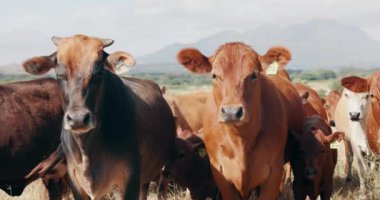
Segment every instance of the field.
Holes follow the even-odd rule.
[[[344,162],[340,156],[335,170],[334,181],[334,193],[332,199],[336,200],[357,199],[380,199],[380,185],[376,184],[376,180],[380,180],[380,172],[376,170],[368,172],[367,178],[369,181],[368,187],[370,192],[364,195],[358,192],[359,184],[357,175],[354,173],[354,178],[352,182],[348,183],[345,182]],[[203,91],[211,91],[210,83],[210,76],[197,76],[185,74],[132,74],[133,77],[143,78],[152,80],[158,83],[161,87],[165,86],[167,88],[167,92],[173,94],[179,94],[202,90]],[[302,75],[302,72],[295,72],[291,73],[293,79],[297,82],[302,82],[307,84],[313,88],[323,97],[332,89],[341,89],[339,86],[339,78],[348,74],[358,73],[353,70],[348,72],[334,72],[335,76],[331,76],[331,71],[329,71],[329,78],[321,78],[317,76],[318,73],[311,75]],[[41,181],[38,180],[28,186],[21,197],[10,198],[2,191],[0,191],[0,200],[13,199],[19,200],[38,199],[45,199],[46,195],[46,190],[43,186]],[[186,192],[176,189],[170,192],[170,200],[190,199],[189,195]],[[14,77],[4,76],[0,76],[0,83],[9,82],[16,80],[25,80],[34,78],[30,76]],[[290,185],[287,185],[286,189],[281,199],[293,199],[292,191]],[[150,200],[156,199],[153,189],[148,198]],[[361,71],[362,75],[364,76],[368,75],[371,71]],[[105,199],[113,199],[111,195]],[[72,199],[69,195],[66,199]]]

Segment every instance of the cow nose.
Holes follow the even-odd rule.
[[[305,174],[307,178],[312,179],[314,179],[316,177],[317,173],[317,169],[315,168],[306,168],[305,170]]]
[[[70,110],[66,112],[65,121],[65,127],[69,127],[68,129],[74,130],[77,129],[84,129],[88,127],[91,121],[91,112],[87,109],[81,109],[77,110]]]
[[[222,120],[222,122],[239,121],[241,120],[244,114],[244,111],[243,106],[223,106],[221,109],[220,116]]]
[[[334,120],[330,120],[329,123],[329,124],[331,127],[335,127],[336,125],[335,126],[335,121]]]
[[[349,115],[350,115],[350,119],[353,121],[359,121],[360,113],[361,112],[350,112]]]

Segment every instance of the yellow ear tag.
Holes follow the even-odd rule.
[[[278,62],[274,61],[276,62],[274,62],[271,64],[269,66],[266,71],[266,74],[269,75],[276,75],[278,70],[279,64],[278,66]]]
[[[202,158],[204,158],[207,154],[206,150],[204,149],[206,148],[200,148],[198,151],[199,156]]]
[[[338,149],[339,145],[339,143],[335,138],[330,144],[330,149]]]

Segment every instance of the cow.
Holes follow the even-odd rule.
[[[184,130],[188,130],[192,132],[199,131],[202,127],[202,115],[205,108],[207,99],[211,92],[194,92],[186,94],[178,95],[174,95],[164,94],[165,99],[168,103],[176,120],[179,131]]]
[[[288,134],[288,128],[297,132],[302,132],[302,123],[303,117],[302,104],[297,92],[289,81],[279,76],[265,75],[264,69],[260,60],[269,60],[262,57],[248,45],[237,42],[223,44],[218,48],[213,56],[207,57],[198,50],[191,48],[181,50],[176,57],[179,63],[194,73],[211,73],[212,79],[212,94],[208,99],[203,117],[203,135],[205,144],[210,160],[213,175],[223,199],[246,199],[258,189],[260,199],[275,199],[279,188],[280,181],[283,171],[285,145]]]
[[[370,148],[374,153],[379,154],[380,154],[380,100],[380,71],[376,71],[376,72],[366,79],[369,85],[370,103],[370,109],[369,109],[365,119],[365,125],[367,136],[368,141]]]
[[[330,126],[333,127],[335,127],[335,113],[336,107],[338,102],[341,97],[341,93],[335,90],[331,90],[328,94],[325,99],[325,102],[324,107],[326,111]]]
[[[299,146],[299,150],[293,158],[292,162],[295,163],[293,168],[294,174],[293,190],[295,199],[298,200],[304,200],[308,195],[311,200],[316,199],[320,194],[321,200],[329,200],[331,196],[333,188],[333,176],[337,158],[336,149],[334,153],[329,144],[335,139],[342,140],[345,134],[338,132],[332,133],[331,129],[325,120],[325,119],[318,115],[314,115],[306,118],[304,122],[304,131],[303,135],[293,134]]]
[[[129,54],[124,52],[107,53],[103,50],[114,42],[110,39],[103,39],[82,35],[75,35],[71,37],[53,37],[52,41],[57,47],[57,51],[49,56],[35,57],[25,61],[22,66],[29,73],[35,75],[46,74],[49,70],[54,69],[58,81],[61,101],[63,102],[64,116],[62,127],[61,142],[66,159],[69,184],[75,199],[97,199],[114,190],[120,199],[136,199],[145,197],[150,181],[159,176],[162,167],[172,156],[175,137],[175,122],[170,110],[157,84],[151,81],[132,78],[120,78],[116,73],[126,72],[135,62],[133,57]]]
[[[309,87],[301,83],[297,83],[293,84],[301,98],[304,106],[303,110],[304,112],[305,117],[316,115],[320,116],[327,121],[327,115],[323,105],[323,102],[316,91]]]
[[[11,195],[21,195],[26,185],[35,179],[26,179],[25,176],[40,162],[51,154],[57,147],[60,141],[61,123],[63,116],[63,112],[60,101],[56,96],[59,96],[58,85],[55,79],[51,78],[43,78],[34,80],[11,83],[0,85],[0,110],[1,108],[0,121],[1,126],[0,135],[0,188]],[[51,187],[56,187],[53,184],[46,185],[49,192],[49,196],[53,199],[58,198],[59,194],[54,192]]]
[[[363,121],[368,109],[369,92],[367,80],[356,76],[349,76],[351,77],[346,77],[341,80],[341,84],[344,88],[342,94],[342,96],[338,102],[335,113],[335,123],[337,131],[344,132],[345,134],[345,138],[344,142],[346,143],[345,147],[349,149],[346,150],[347,172],[347,181],[351,181],[352,177],[351,170],[353,160],[358,171],[360,186],[360,191],[364,193],[365,189],[364,173],[367,168],[367,166],[362,155],[370,155],[370,150],[367,139],[366,133],[364,132]]]
[[[174,159],[166,164],[162,174],[159,187],[161,191],[160,192],[165,194],[161,194],[158,196],[166,196],[166,189],[169,182],[175,183],[184,188],[188,188],[192,199],[197,200],[205,200],[208,196],[212,199],[217,199],[218,191],[216,184],[212,176],[209,158],[206,151],[204,143],[200,137],[193,135],[186,139],[176,138],[176,153]]]

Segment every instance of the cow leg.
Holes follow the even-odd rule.
[[[267,200],[276,199],[278,192],[283,171],[283,159],[282,155],[277,157],[271,168],[271,170],[269,176],[265,182],[261,185],[260,186],[260,194],[258,200]]]
[[[147,183],[142,185],[142,187],[140,189],[140,195],[139,199],[142,200],[146,200],[148,195],[149,185],[150,187],[150,182]]]
[[[161,175],[159,181],[157,188],[156,194],[157,192],[158,199],[163,200],[165,200],[167,197],[167,193],[168,189],[169,181]]]
[[[68,182],[74,198],[76,200],[90,200],[90,197],[82,190],[77,187],[77,184],[74,183],[72,179],[73,178],[68,178]]]
[[[346,163],[346,174],[347,172],[346,182],[351,182],[352,178],[352,167],[353,157],[353,153],[350,141],[344,140],[345,147]]]
[[[49,197],[50,200],[55,200],[62,199],[65,193],[68,191],[67,184],[64,179],[59,179],[58,181],[50,180],[45,185],[48,191]]]
[[[222,198],[223,199],[230,200],[238,200],[242,199],[242,198],[233,185],[230,184],[224,177],[221,173],[212,166],[212,173],[215,181],[221,194]]]

